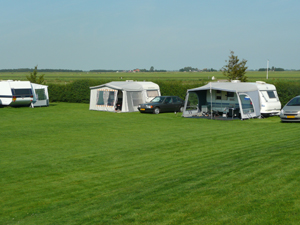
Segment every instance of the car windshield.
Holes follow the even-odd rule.
[[[294,98],[289,102],[288,102],[287,106],[300,106],[300,97],[296,97]]]
[[[151,102],[156,103],[160,103],[164,101],[165,97],[157,96],[159,97],[155,97]]]

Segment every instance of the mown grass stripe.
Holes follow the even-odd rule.
[[[296,224],[299,220],[298,184],[299,180],[299,151],[297,142],[299,130],[298,124],[281,124],[279,117],[242,121],[215,121],[180,118],[180,114],[163,114],[155,115],[135,113],[119,114],[89,111],[86,104],[68,104],[58,103],[54,106],[34,109],[20,108],[1,108],[3,115],[0,120],[6,129],[0,129],[0,135],[7,137],[0,147],[0,168],[2,172],[0,179],[0,207],[4,210],[0,211],[0,223],[47,224],[65,223],[70,224],[229,224],[252,224],[287,223]],[[20,115],[29,119],[24,120]]]

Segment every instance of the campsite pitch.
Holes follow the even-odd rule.
[[[278,117],[263,119],[224,121],[181,118],[181,113],[163,113],[158,115],[134,113],[116,113],[89,111],[89,104],[56,103],[44,108],[0,108],[1,113],[0,180],[0,224],[297,224],[300,219],[299,185],[300,159],[298,139],[300,128],[299,124],[291,124],[281,123]]]

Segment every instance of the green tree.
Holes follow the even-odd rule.
[[[243,59],[240,63],[240,61],[237,56],[235,56],[233,51],[231,51],[230,54],[231,54],[229,57],[228,64],[223,67],[223,75],[227,77],[229,81],[234,80],[239,80],[243,82],[246,82],[247,80],[247,76],[245,76],[246,72],[246,71],[248,67],[245,66],[247,62],[248,61]],[[227,61],[228,60],[224,61],[227,62]]]
[[[37,66],[35,66],[35,68],[31,74],[30,72],[30,76],[26,76],[27,80],[31,82],[31,83],[44,84],[45,84],[44,75],[45,74],[38,76],[37,75],[38,71],[37,70]]]
[[[198,71],[198,68],[194,68],[189,66],[187,67],[182,68],[178,71],[183,72],[187,72]]]
[[[149,71],[152,72],[154,72],[154,68],[155,67],[151,66]]]

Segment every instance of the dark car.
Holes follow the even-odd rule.
[[[138,110],[142,113],[146,112],[147,113],[153,113],[158,114],[161,112],[181,112],[183,111],[184,101],[180,98],[176,96],[157,96],[149,103],[141,104],[138,106]]]

